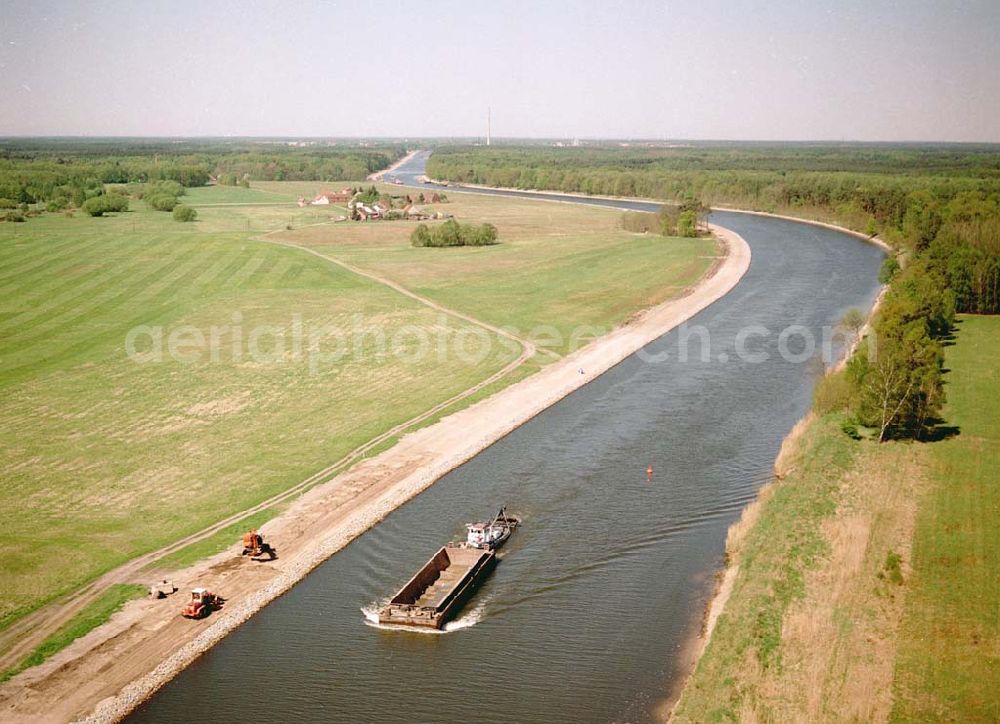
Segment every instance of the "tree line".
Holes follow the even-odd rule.
[[[23,204],[44,207],[51,203],[62,208],[79,208],[90,198],[103,194],[106,184],[126,185],[174,182],[184,187],[204,186],[214,179],[223,183],[247,185],[250,180],[302,180],[331,181],[365,177],[372,172],[386,167],[403,155],[405,148],[393,145],[367,148],[327,146],[292,147],[243,141],[237,144],[189,141],[175,142],[171,141],[149,142],[140,140],[62,141],[55,139],[0,140],[0,208],[15,208]]]

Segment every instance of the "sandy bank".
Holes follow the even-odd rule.
[[[700,311],[732,289],[750,267],[750,248],[740,236],[719,227],[712,227],[728,251],[713,273],[684,296],[640,313],[627,324],[530,377],[470,407],[402,438],[394,447],[355,466],[302,496],[262,530],[279,551],[278,561],[256,564],[240,558],[232,549],[189,569],[169,574],[182,591],[167,600],[134,602],[103,627],[82,638],[41,666],[29,670],[0,687],[0,716],[4,721],[41,720],[63,721],[83,717],[95,721],[119,720],[199,656],[363,532],[440,478],[548,407]],[[196,584],[208,586],[229,600],[224,609],[203,621],[188,621],[178,616],[185,590]]]
[[[413,158],[420,151],[411,151],[386,169],[369,174],[366,180],[371,181],[381,181],[388,174],[390,174]]]
[[[831,223],[788,215],[767,212],[747,210],[733,207],[721,206],[713,206],[713,210],[734,212],[787,220],[826,228],[859,238],[880,247],[888,253],[892,253],[893,249],[889,244],[876,235],[870,235]]]

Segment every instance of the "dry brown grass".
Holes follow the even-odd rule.
[[[834,515],[822,522],[822,534],[829,552],[805,577],[806,597],[789,608],[783,621],[781,647],[784,666],[757,671],[753,679],[761,702],[744,707],[745,721],[755,721],[764,711],[788,721],[887,721],[892,705],[892,684],[895,656],[895,636],[902,611],[904,589],[880,577],[887,554],[895,550],[907,562],[916,513],[916,500],[922,488],[922,456],[910,447],[880,448],[860,457],[860,465],[843,478],[839,493],[840,502]]]
[[[733,590],[724,611],[709,613],[719,621],[675,714],[682,721],[735,719],[746,722],[886,721],[891,712],[897,633],[903,610],[905,586],[892,581],[884,569],[889,552],[901,554],[903,579],[909,578],[910,547],[919,499],[925,486],[925,450],[919,446],[854,443],[841,433],[835,419],[824,417],[804,420],[788,435],[776,465],[779,476],[743,514],[726,539],[729,568],[718,598],[725,598],[728,584]]]

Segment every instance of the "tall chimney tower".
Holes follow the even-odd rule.
[[[486,145],[489,146],[491,145],[491,107],[488,106],[487,123],[487,128]]]

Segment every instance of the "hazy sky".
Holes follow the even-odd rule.
[[[613,0],[494,2],[422,0],[350,2],[85,1],[0,0],[0,135],[115,135],[484,136],[487,106],[492,106],[494,136],[738,139],[797,139],[1000,141],[1000,0],[701,1],[617,2]]]

